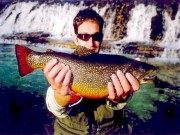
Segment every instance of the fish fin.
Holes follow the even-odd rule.
[[[88,56],[94,54],[95,54],[95,52],[85,47],[81,46],[77,46],[73,54],[79,56]]]
[[[28,54],[29,55],[32,51],[32,50],[24,46],[18,45],[15,46],[15,47],[17,62],[18,60],[18,67],[20,76],[24,76],[32,72],[33,72],[34,69],[31,67],[29,65],[27,61]]]
[[[81,96],[77,94],[73,94],[71,97],[70,103],[68,104],[73,105],[74,105],[78,103],[80,102],[78,101],[80,101],[82,97]]]

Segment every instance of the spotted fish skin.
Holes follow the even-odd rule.
[[[48,61],[55,58],[56,59],[60,62],[65,64],[69,66],[72,72],[71,85],[71,89],[75,92],[79,94],[83,97],[93,99],[98,99],[103,98],[108,96],[107,82],[111,81],[111,80],[110,76],[118,70],[118,69],[123,71],[124,73],[128,72],[135,76],[139,81],[141,83],[146,76],[147,76],[156,69],[154,66],[141,62],[127,58],[123,56],[117,55],[95,54],[91,54],[87,56],[81,56],[73,54],[68,54],[60,52],[54,52],[50,51],[46,52],[36,52],[26,47],[18,45],[16,45],[16,55],[18,62],[19,72],[21,76],[22,76],[26,75],[30,73],[35,69],[40,68],[44,68]]]

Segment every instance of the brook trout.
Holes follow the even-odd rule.
[[[118,55],[96,54],[87,53],[91,51],[89,51],[82,47],[84,49],[79,49],[84,51],[83,56],[78,54],[82,51],[78,51],[74,54],[70,54],[59,52],[55,52],[50,51],[44,52],[36,52],[24,46],[18,45],[16,45],[15,50],[16,50],[16,54],[20,76],[24,76],[32,72],[33,72],[33,70],[38,68],[42,68],[46,65],[48,61],[55,58],[56,59],[60,62],[65,64],[69,66],[72,72],[71,87],[72,90],[77,93],[81,96],[87,98],[94,99],[98,99],[103,98],[108,96],[108,90],[107,85],[108,81],[112,81],[111,80],[110,76],[114,73],[119,69],[125,73],[128,72],[135,76],[139,81],[140,83],[144,83],[144,78],[150,74],[156,69],[154,66],[138,61],[127,58],[123,56]],[[84,56],[85,53],[88,56]]]

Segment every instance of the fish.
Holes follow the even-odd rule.
[[[19,45],[15,46],[16,55],[18,63],[18,68],[20,76],[24,76],[31,73],[36,69],[40,68],[44,68],[45,66],[50,60],[55,59],[64,64],[69,66],[72,73],[70,84],[71,90],[83,97],[91,99],[99,99],[104,98],[108,96],[108,89],[107,85],[110,80],[111,82],[111,75],[120,69],[123,73],[130,73],[138,79],[141,84],[146,82],[145,78],[151,74],[152,72],[156,70],[156,67],[147,63],[131,59],[124,56],[119,55],[107,54],[100,54],[94,53],[90,50],[84,47],[77,47],[73,54],[68,54],[68,53],[52,51],[48,50],[45,52],[38,52],[31,49],[25,46]]]

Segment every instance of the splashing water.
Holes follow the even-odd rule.
[[[165,30],[166,30],[165,35],[163,39],[159,44],[159,45],[164,46],[168,46],[166,47],[171,48],[180,49],[180,7],[179,5],[179,9],[176,15],[174,20],[171,20],[171,19],[168,13],[166,12],[164,12],[165,26],[164,24]]]
[[[141,42],[152,43],[151,38],[150,40],[151,26],[151,20],[156,14],[156,7],[152,5],[144,6],[146,5],[141,4],[137,6],[130,12],[132,12],[130,20],[127,25],[127,37],[126,37],[118,42],[120,43],[132,41],[130,42]]]

